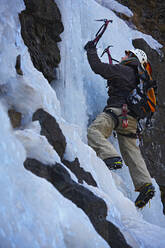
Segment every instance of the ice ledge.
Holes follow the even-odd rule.
[[[127,17],[131,17],[133,16],[133,12],[127,7],[122,5],[114,0],[95,0],[98,4],[102,5],[102,6],[117,12],[120,13],[121,13],[127,16]]]

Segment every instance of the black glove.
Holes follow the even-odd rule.
[[[87,51],[91,49],[96,48],[96,46],[93,41],[88,41],[84,47],[85,50]]]

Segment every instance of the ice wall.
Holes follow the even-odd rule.
[[[32,65],[28,52],[21,38],[18,13],[25,8],[22,0],[14,1],[15,0],[6,1],[1,0],[0,19],[0,79],[1,91],[0,116],[1,126],[0,133],[1,137],[0,144],[1,165],[0,170],[0,185],[1,189],[0,206],[0,242],[2,247],[32,248],[45,247],[52,248],[89,247],[108,247],[107,243],[97,234],[84,212],[62,196],[46,181],[35,176],[24,169],[23,163],[27,156],[49,164],[61,161],[59,157],[45,138],[41,136],[39,123],[31,123],[31,116],[38,108],[42,108],[56,118],[67,140],[67,148],[65,156],[69,161],[78,156],[82,168],[91,173],[97,182],[98,188],[82,184],[107,202],[108,210],[108,219],[119,227],[127,240],[132,247],[159,248],[164,248],[165,238],[165,232],[164,217],[159,210],[161,206],[159,193],[152,202],[151,208],[147,207],[142,213],[137,212],[133,202],[136,196],[126,167],[120,173],[111,173],[86,143],[86,129],[88,124],[104,106],[106,102],[106,84],[101,77],[94,75],[88,64],[83,47],[85,43],[93,38],[100,25],[94,19],[107,18],[113,19],[113,24],[109,27],[98,47],[99,55],[108,44],[115,45],[112,49],[112,56],[119,60],[124,50],[132,48],[131,39],[136,36],[145,38],[152,46],[159,47],[159,44],[150,37],[141,34],[132,30],[110,10],[102,7],[93,0],[78,0],[56,0],[62,15],[65,28],[60,45],[62,61],[59,67],[58,76],[58,81],[54,83],[54,90],[43,77]],[[13,130],[7,115],[8,106],[13,106],[24,115],[21,130]],[[21,54],[24,77],[15,74],[15,62],[17,54]]]

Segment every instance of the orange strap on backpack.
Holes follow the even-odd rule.
[[[155,93],[153,88],[150,88],[147,93],[147,95],[150,100],[149,102],[148,100],[149,107],[150,105],[151,112],[155,112],[156,104],[156,98]],[[149,62],[148,62],[145,64],[145,68],[148,73],[148,74],[150,78],[151,81],[152,79],[152,70],[151,66]]]

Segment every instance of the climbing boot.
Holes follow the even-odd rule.
[[[119,157],[111,157],[113,158],[108,158],[103,160],[107,166],[110,170],[114,170],[122,168],[123,164],[122,163],[122,159]]]
[[[143,208],[149,201],[151,199],[152,199],[155,193],[155,189],[153,185],[151,184],[146,184],[142,189],[140,192],[140,193],[135,202],[135,206],[139,208]]]

